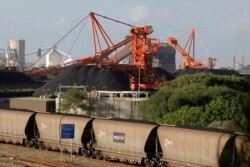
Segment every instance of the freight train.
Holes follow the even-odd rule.
[[[250,162],[249,148],[250,144],[250,137],[233,133],[216,130],[187,128],[155,124],[142,121],[121,119],[107,119],[93,118],[85,116],[63,114],[41,113],[26,111],[6,110],[0,109],[0,141],[9,143],[20,144],[30,147],[53,150],[60,150],[61,146],[66,151],[71,151],[71,146],[74,153],[98,159],[112,160],[146,166],[214,166],[248,166]],[[60,135],[61,129],[61,124],[74,124],[75,128],[75,132],[74,139],[70,140],[66,139],[61,139]]]

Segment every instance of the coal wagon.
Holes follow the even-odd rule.
[[[93,128],[96,141],[92,148],[96,151],[93,153],[95,157],[114,160],[118,160],[122,162],[127,162],[137,164],[148,163],[155,155],[157,151],[156,148],[157,141],[155,137],[158,125],[154,124],[150,124],[139,122],[140,121],[122,120],[123,119],[115,120],[95,119],[93,122]]]
[[[0,111],[0,141],[17,144],[23,144],[27,146],[31,146],[33,144],[34,136],[35,121],[34,120],[35,113],[30,111],[7,110],[2,109]]]
[[[235,160],[235,148],[234,143],[236,135],[232,133],[221,132],[217,131],[207,130],[202,130],[187,128],[182,128],[170,126],[160,126],[157,133],[162,150],[161,162],[168,164],[168,166],[174,165],[175,166],[211,166],[215,167],[222,166],[232,166],[236,163]]]
[[[91,132],[91,124],[92,118],[87,117],[70,115],[54,114],[41,113],[37,113],[36,117],[35,117],[37,125],[38,133],[38,137],[37,139],[39,147],[45,147],[49,149],[56,150],[58,150],[62,148],[67,151],[71,151],[71,143],[72,145],[73,152],[83,152],[87,146],[87,144],[91,139],[90,130]],[[61,136],[61,124],[74,124],[75,128],[74,137],[71,141],[71,139],[62,139]]]

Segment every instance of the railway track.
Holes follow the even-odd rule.
[[[133,165],[126,164],[113,162],[110,162],[102,160],[98,160],[75,155],[72,157],[72,161],[70,161],[70,155],[65,153],[63,155],[63,162],[60,162],[60,152],[43,150],[36,149],[32,148],[28,148],[21,146],[10,144],[0,143],[0,167],[94,167],[98,166],[107,167],[133,167]]]
[[[11,162],[13,164],[18,164],[28,166],[38,166],[55,167],[77,167],[77,165],[68,164],[64,163],[61,163],[50,161],[47,160],[34,157],[22,157],[12,154],[1,152],[0,153],[0,158],[5,158]]]

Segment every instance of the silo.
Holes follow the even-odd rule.
[[[25,67],[25,40],[17,39],[13,40],[11,40],[9,41],[9,45],[10,49],[14,51],[15,52],[17,57],[18,65],[23,68]]]
[[[52,48],[46,56],[46,67],[48,67],[54,65],[59,64],[63,62],[64,56],[60,51],[55,48]]]

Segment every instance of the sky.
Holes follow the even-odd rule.
[[[244,64],[250,64],[250,45],[250,0],[149,0],[77,0],[70,1],[62,0],[1,0],[0,11],[0,48],[5,48],[6,44],[9,39],[25,39],[26,43],[26,53],[35,51],[38,48],[46,48],[51,46],[57,42],[61,37],[92,11],[96,13],[116,19],[137,26],[152,25],[154,30],[151,36],[159,38],[161,42],[165,42],[168,37],[176,37],[184,33],[192,28],[196,28],[199,39],[196,43],[196,59],[205,63],[208,56],[217,57],[217,67],[228,67],[233,65],[233,55],[236,55],[237,62],[241,62],[244,55]],[[74,58],[78,58],[94,54],[91,34],[90,21],[88,20],[72,50],[70,49],[74,42],[83,25],[80,26],[59,44],[58,48],[66,53],[69,53]],[[101,23],[111,38],[113,42],[119,42],[129,34],[130,27],[99,18],[98,19]],[[30,55],[25,58],[29,61],[34,61],[36,55]],[[180,39],[181,46],[185,43],[187,36]],[[177,63],[181,59],[177,56]]]

